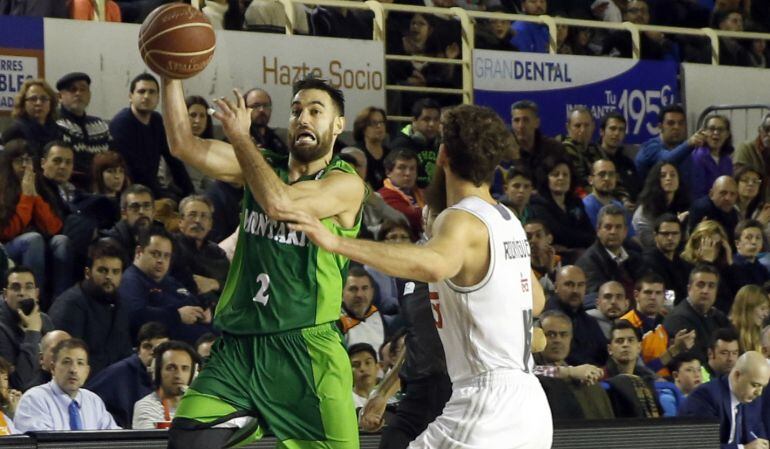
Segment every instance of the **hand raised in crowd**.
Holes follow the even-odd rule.
[[[178,309],[181,321],[185,324],[194,324],[206,318],[205,317],[204,309],[200,307],[196,306],[183,306]]]
[[[18,308],[18,313],[20,320],[20,324],[24,331],[35,331],[40,332],[42,329],[42,319],[40,310],[39,305],[35,302],[35,306],[29,314],[25,314],[21,308]]]
[[[707,136],[704,129],[700,129],[688,138],[687,142],[690,147],[695,148],[703,146],[705,144],[705,140]]]
[[[28,196],[36,196],[37,194],[35,182],[36,180],[36,175],[33,168],[32,164],[26,164],[25,171],[21,183],[21,194]]]
[[[690,350],[694,346],[696,337],[696,333],[695,329],[688,331],[685,329],[680,329],[676,334],[674,338],[673,346],[680,352]]]
[[[22,393],[21,391],[13,389],[9,389],[7,395],[5,399],[8,405],[8,410],[11,415],[15,414],[15,412],[21,399]]]
[[[381,429],[384,424],[383,416],[387,405],[387,400],[376,394],[370,397],[362,409],[359,420],[359,425],[361,429],[367,432],[375,432]]]

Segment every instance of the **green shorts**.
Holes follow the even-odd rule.
[[[193,422],[198,429],[214,426],[240,416],[252,416],[257,418],[259,425],[249,437],[237,444],[244,444],[262,436],[264,431],[271,431],[281,443],[278,447],[312,449],[359,449],[357,423],[352,397],[352,370],[338,330],[330,323],[276,334],[243,336],[227,334],[218,339],[212,348],[211,358],[192,384],[180,403],[175,415],[174,425]]]

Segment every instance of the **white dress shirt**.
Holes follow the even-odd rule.
[[[160,397],[157,392],[153,392],[148,395],[135,402],[132,425],[132,429],[155,429],[158,422],[166,422],[165,412],[163,404]],[[176,409],[172,406],[169,411],[170,418],[173,419]]]
[[[14,418],[14,424],[19,432],[54,430],[70,430],[69,406],[73,399],[57,385],[56,381],[52,380],[46,384],[34,387],[23,394],[16,411]],[[96,430],[119,429],[112,416],[106,409],[102,400],[94,393],[85,389],[80,388],[74,400],[79,403],[81,421],[83,430]]]

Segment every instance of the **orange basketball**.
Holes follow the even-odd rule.
[[[205,68],[213,56],[216,45],[216,35],[207,17],[200,11],[187,4],[181,3],[169,3],[161,6],[152,11],[143,22],[140,29],[138,43],[140,54],[149,68],[160,75],[175,79],[184,79],[194,76]]]

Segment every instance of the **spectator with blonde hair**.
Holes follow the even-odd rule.
[[[11,115],[14,120],[11,126],[4,131],[2,140],[5,145],[11,140],[18,138],[23,138],[33,147],[38,158],[43,147],[48,141],[57,140],[61,137],[61,132],[55,120],[58,107],[58,96],[51,86],[43,79],[27,79],[15,97],[13,109]]]
[[[762,347],[761,334],[763,323],[770,313],[770,300],[767,295],[761,287],[757,285],[746,285],[740,289],[736,295],[729,317],[731,322],[738,332],[740,345],[743,351],[761,351]]]
[[[718,286],[717,300],[715,306],[724,313],[728,315],[732,301],[733,294],[730,290],[728,282],[724,280],[726,272],[733,262],[732,250],[726,233],[723,227],[716,220],[704,220],[696,226],[686,243],[681,255],[682,260],[692,265],[697,265],[703,263],[713,265],[720,273],[722,280]]]

